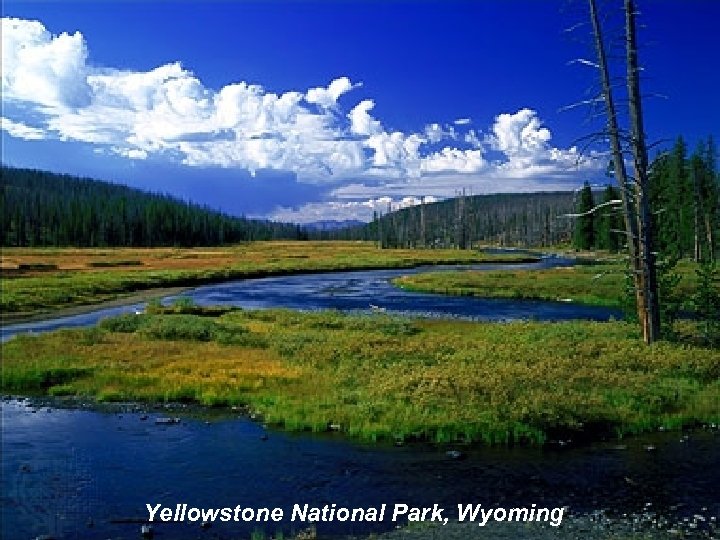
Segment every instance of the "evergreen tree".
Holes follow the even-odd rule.
[[[349,240],[366,240],[375,242],[387,248],[407,248],[420,247],[449,248],[461,245],[468,247],[479,243],[533,247],[572,243],[573,221],[560,217],[575,212],[575,195],[571,192],[526,193],[463,196],[462,212],[458,211],[460,203],[455,199],[423,204],[383,214],[374,215],[372,223],[337,230],[314,232],[314,238]],[[458,215],[462,216],[462,228],[458,227]]]
[[[663,209],[669,216],[668,222],[664,232],[668,241],[667,248],[670,252],[669,255],[679,258],[691,254],[694,236],[693,221],[694,212],[692,203],[694,190],[690,179],[687,155],[687,148],[683,138],[679,136],[671,153],[670,167],[668,180],[667,195],[664,201],[665,205]]]
[[[595,244],[595,218],[592,210],[595,205],[592,190],[588,182],[586,182],[581,190],[577,210],[573,242],[575,248],[581,250],[589,250],[593,248]]]
[[[603,193],[602,204],[606,205],[600,210],[596,220],[595,247],[615,253],[619,251],[624,230],[623,218],[617,205],[607,204],[613,201],[620,201],[620,196],[619,191],[611,185],[607,185]]]
[[[713,137],[709,136],[704,145],[701,141],[698,150],[701,163],[699,193],[704,212],[702,213],[700,227],[703,231],[705,250],[705,255],[702,259],[712,262],[716,260],[717,247],[720,235],[720,177],[717,170],[716,149]]]
[[[697,274],[698,285],[697,290],[693,297],[693,302],[696,314],[699,320],[699,326],[703,337],[706,342],[711,345],[716,345],[720,344],[720,267],[715,263],[708,261],[703,261],[698,267],[696,274]]]
[[[692,156],[688,159],[685,144],[679,137],[671,152],[658,156],[652,165],[650,179],[651,202],[655,218],[654,225],[658,250],[664,257],[675,260],[685,257],[693,257],[699,261],[705,259],[714,260],[717,252],[718,232],[720,225],[720,205],[717,200],[720,193],[716,166],[714,142],[711,137],[705,142],[701,141]]]
[[[249,240],[290,239],[304,239],[308,234],[294,225],[233,217],[199,205],[178,200],[168,196],[150,193],[110,183],[27,169],[20,169],[2,166],[0,188],[0,214],[2,218],[2,235],[1,240],[3,246],[81,246],[99,247],[114,246],[172,246],[215,245]]]

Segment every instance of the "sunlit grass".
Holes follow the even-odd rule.
[[[191,286],[223,280],[307,272],[376,268],[402,268],[425,264],[523,261],[527,256],[509,255],[489,255],[471,251],[449,250],[379,250],[371,242],[300,242],[278,241],[253,243],[217,248],[129,248],[89,249],[67,248],[5,248],[0,259],[3,277],[0,307],[3,313],[32,313],[111,300],[130,293],[160,287]]]
[[[651,429],[720,421],[720,354],[715,350],[666,342],[647,347],[638,340],[635,327],[624,323],[476,323],[452,321],[415,321],[380,315],[345,315],[335,312],[301,313],[283,310],[235,311],[215,317],[184,314],[135,315],[135,325],[112,319],[93,329],[66,330],[36,337],[19,336],[2,346],[3,392],[82,396],[105,400],[188,401],[209,405],[247,404],[268,422],[290,429],[326,430],[332,423],[351,436],[366,440],[426,439],[443,442],[462,440],[501,444],[520,442],[540,443],[560,433],[571,432],[590,437],[627,434]]]
[[[396,278],[392,283],[407,290],[464,296],[528,299],[538,299],[554,301],[570,301],[584,304],[617,307],[622,305],[626,287],[625,268],[620,262],[611,264],[581,265],[538,270],[523,270],[430,272]],[[687,297],[693,291],[696,281],[693,263],[683,262],[675,269],[681,278],[677,293],[679,297]]]
[[[2,349],[9,354],[3,361],[3,387],[5,391],[42,391],[54,395],[90,395],[102,400],[191,401],[209,405],[218,405],[245,402],[247,391],[256,392],[273,379],[283,380],[297,378],[301,371],[297,368],[283,363],[277,355],[269,350],[223,346],[214,342],[191,342],[145,339],[139,334],[102,332],[94,336],[94,344],[87,344],[86,330],[60,332],[41,338],[20,337]],[[24,358],[20,363],[13,362],[15,351]]]

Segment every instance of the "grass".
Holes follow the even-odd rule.
[[[251,311],[225,310],[190,313],[191,305],[106,320],[95,328],[67,330],[36,336],[19,336],[2,345],[2,388],[3,392],[82,396],[99,400],[188,401],[210,406],[247,405],[267,422],[293,430],[325,431],[333,423],[349,436],[364,440],[482,441],[489,444],[540,443],[565,433],[591,438],[720,421],[720,355],[713,349],[662,342],[647,348],[638,339],[635,327],[622,322],[603,323],[583,322],[557,323],[520,322],[507,324],[431,320],[419,321],[380,315],[346,315],[335,312],[300,313],[286,310]]]
[[[620,263],[588,264],[539,270],[472,271],[430,272],[396,278],[392,283],[406,290],[463,296],[550,300],[551,301],[569,301],[592,305],[612,307],[622,307],[625,294],[625,267]],[[695,264],[683,260],[675,271],[682,277],[677,291],[680,297],[689,297],[696,285]]]
[[[278,242],[253,243],[219,248],[125,248],[103,249],[53,248],[4,248],[0,260],[0,268],[3,274],[0,308],[3,314],[30,315],[73,306],[87,305],[119,298],[135,292],[162,287],[191,286],[226,280],[294,273],[373,268],[402,268],[426,264],[524,261],[527,257],[515,255],[488,255],[470,251],[448,250],[379,250],[370,242]]]

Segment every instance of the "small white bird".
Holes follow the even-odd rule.
[[[376,312],[386,312],[386,308],[378,306],[373,304],[369,304],[370,309]]]

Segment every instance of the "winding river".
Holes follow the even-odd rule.
[[[457,266],[447,265],[406,269],[355,271],[309,274],[241,280],[203,286],[184,292],[182,296],[191,298],[199,305],[232,305],[250,309],[269,308],[287,308],[304,310],[333,309],[348,311],[368,311],[373,304],[388,312],[413,316],[459,318],[494,321],[503,321],[523,319],[552,320],[571,320],[576,319],[607,320],[612,317],[620,318],[619,310],[568,303],[526,300],[471,298],[409,292],[395,287],[389,281],[396,277],[419,272],[464,269],[487,270],[520,269],[538,269],[572,265],[574,260],[560,257],[545,257],[540,262],[525,264],[486,264]],[[106,317],[143,309],[143,303],[100,309],[77,315],[2,327],[0,332],[3,342],[18,333],[29,332],[37,333],[69,327],[91,326]]]
[[[580,447],[512,448],[462,448],[465,459],[449,459],[445,449],[423,444],[402,447],[357,445],[336,434],[311,435],[270,431],[240,414],[210,417],[183,408],[140,410],[127,404],[106,412],[84,408],[58,409],[51,404],[9,398],[2,401],[2,539],[30,539],[43,534],[58,538],[140,538],[140,522],[147,518],[146,503],[173,506],[181,502],[195,507],[281,507],[288,518],[294,504],[366,507],[404,503],[417,506],[438,504],[452,510],[457,504],[567,506],[576,514],[601,509],[623,513],[654,511],[661,515],[686,516],[720,513],[720,433],[711,429],[694,432],[687,439],[676,433],[655,433],[621,443],[609,442]],[[569,303],[459,298],[403,292],[388,284],[392,277],[426,270],[416,269],[346,272],[247,280],[200,287],[184,293],[200,304],[230,304],[250,308],[337,309],[364,312],[372,303],[390,312],[431,317],[453,317],[500,321],[518,319],[562,320],[581,318],[605,320],[618,314],[612,310],[580,306]],[[157,538],[248,538],[258,523],[217,523],[205,531],[196,523],[156,525]],[[42,332],[62,327],[91,325],[103,317],[143,307],[138,305],[99,310],[74,317],[5,327],[3,340],[23,331]],[[389,530],[395,526],[387,517],[383,523],[319,523],[321,534],[350,534]],[[477,265],[474,269],[539,268],[571,264],[567,259],[550,258],[528,265]],[[268,533],[297,531],[303,527],[287,520],[264,527]],[[181,418],[178,423],[161,423],[166,416]]]

